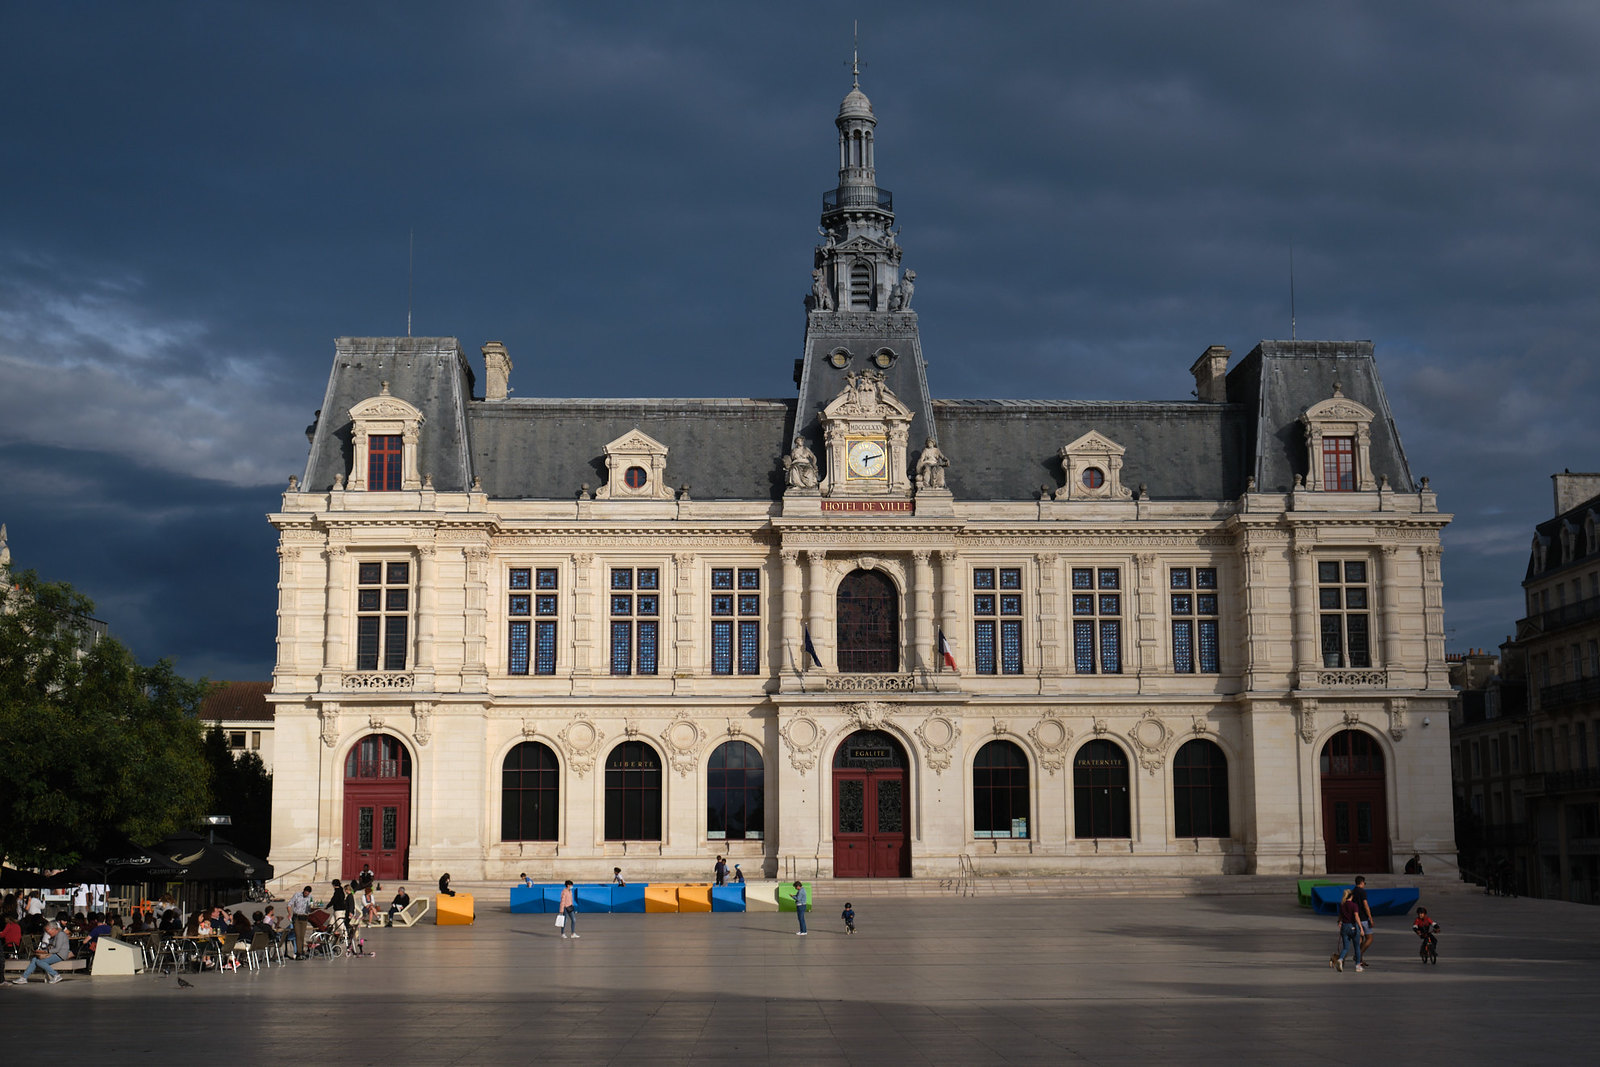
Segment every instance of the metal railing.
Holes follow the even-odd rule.
[[[1600,597],[1592,597],[1532,614],[1519,621],[1519,630],[1524,626],[1534,626],[1546,633],[1568,626],[1600,617]]]
[[[825,212],[848,208],[876,208],[892,212],[892,193],[888,190],[871,186],[842,186],[823,194],[823,208]]]
[[[969,854],[963,853],[958,856],[958,871],[954,876],[940,880],[941,889],[951,890],[958,896],[973,896],[976,892],[976,872],[974,862]]]
[[[1541,686],[1538,691],[1540,708],[1546,710],[1600,700],[1600,677],[1588,677],[1547,686]]]

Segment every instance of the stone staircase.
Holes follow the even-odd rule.
[[[1145,898],[1176,898],[1202,896],[1281,895],[1291,899],[1296,895],[1298,876],[1150,876],[1109,874],[1038,877],[975,877],[962,884],[952,879],[919,878],[905,879],[810,879],[817,899],[896,898],[983,896],[1074,898],[1138,897]],[[1419,888],[1425,897],[1449,893],[1482,892],[1480,887],[1460,881],[1453,874],[1421,877],[1398,875],[1370,876],[1369,883],[1373,888],[1404,885]]]

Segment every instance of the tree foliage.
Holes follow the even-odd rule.
[[[204,755],[211,774],[211,814],[228,815],[232,820],[231,826],[221,832],[221,836],[255,856],[265,858],[270,847],[272,779],[263,762],[255,752],[242,752],[235,758],[220,724],[213,724],[204,737]]]
[[[123,836],[148,844],[195,823],[209,799],[210,780],[195,717],[204,686],[177,676],[168,660],[142,667],[125,647],[107,636],[83,651],[83,622],[93,611],[92,603],[65,583],[43,582],[31,571],[13,573],[0,608],[0,852],[11,865],[62,867],[103,847],[115,848]]]

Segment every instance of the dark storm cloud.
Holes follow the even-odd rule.
[[[34,5],[9,12],[2,41],[9,153],[0,181],[0,503],[20,563],[78,582],[144,654],[177,653],[191,671],[269,672],[274,588],[265,513],[305,456],[301,429],[321,400],[334,336],[405,331],[407,230],[416,229],[415,331],[509,344],[519,395],[783,395],[797,348],[820,192],[834,183],[833,111],[846,87],[849,21],[862,19],[865,87],[879,115],[879,179],[894,192],[939,395],[1186,398],[1188,363],[1212,342],[1236,351],[1289,332],[1288,249],[1295,246],[1298,336],[1373,338],[1411,462],[1459,517],[1447,535],[1447,605],[1453,646],[1498,642],[1519,612],[1517,584],[1531,524],[1549,513],[1549,471],[1600,467],[1594,436],[1597,244],[1600,9],[1578,4],[1202,4],[398,5]],[[92,566],[128,538],[142,554],[138,566]],[[201,625],[203,604],[238,625]]]

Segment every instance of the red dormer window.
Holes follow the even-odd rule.
[[[1354,437],[1332,437],[1324,436],[1322,440],[1323,457],[1323,488],[1328,491],[1341,491],[1352,492],[1356,490],[1355,471],[1355,456]]]
[[[400,491],[402,483],[401,467],[402,447],[402,435],[374,435],[369,438],[369,467],[367,485],[368,491]]]

